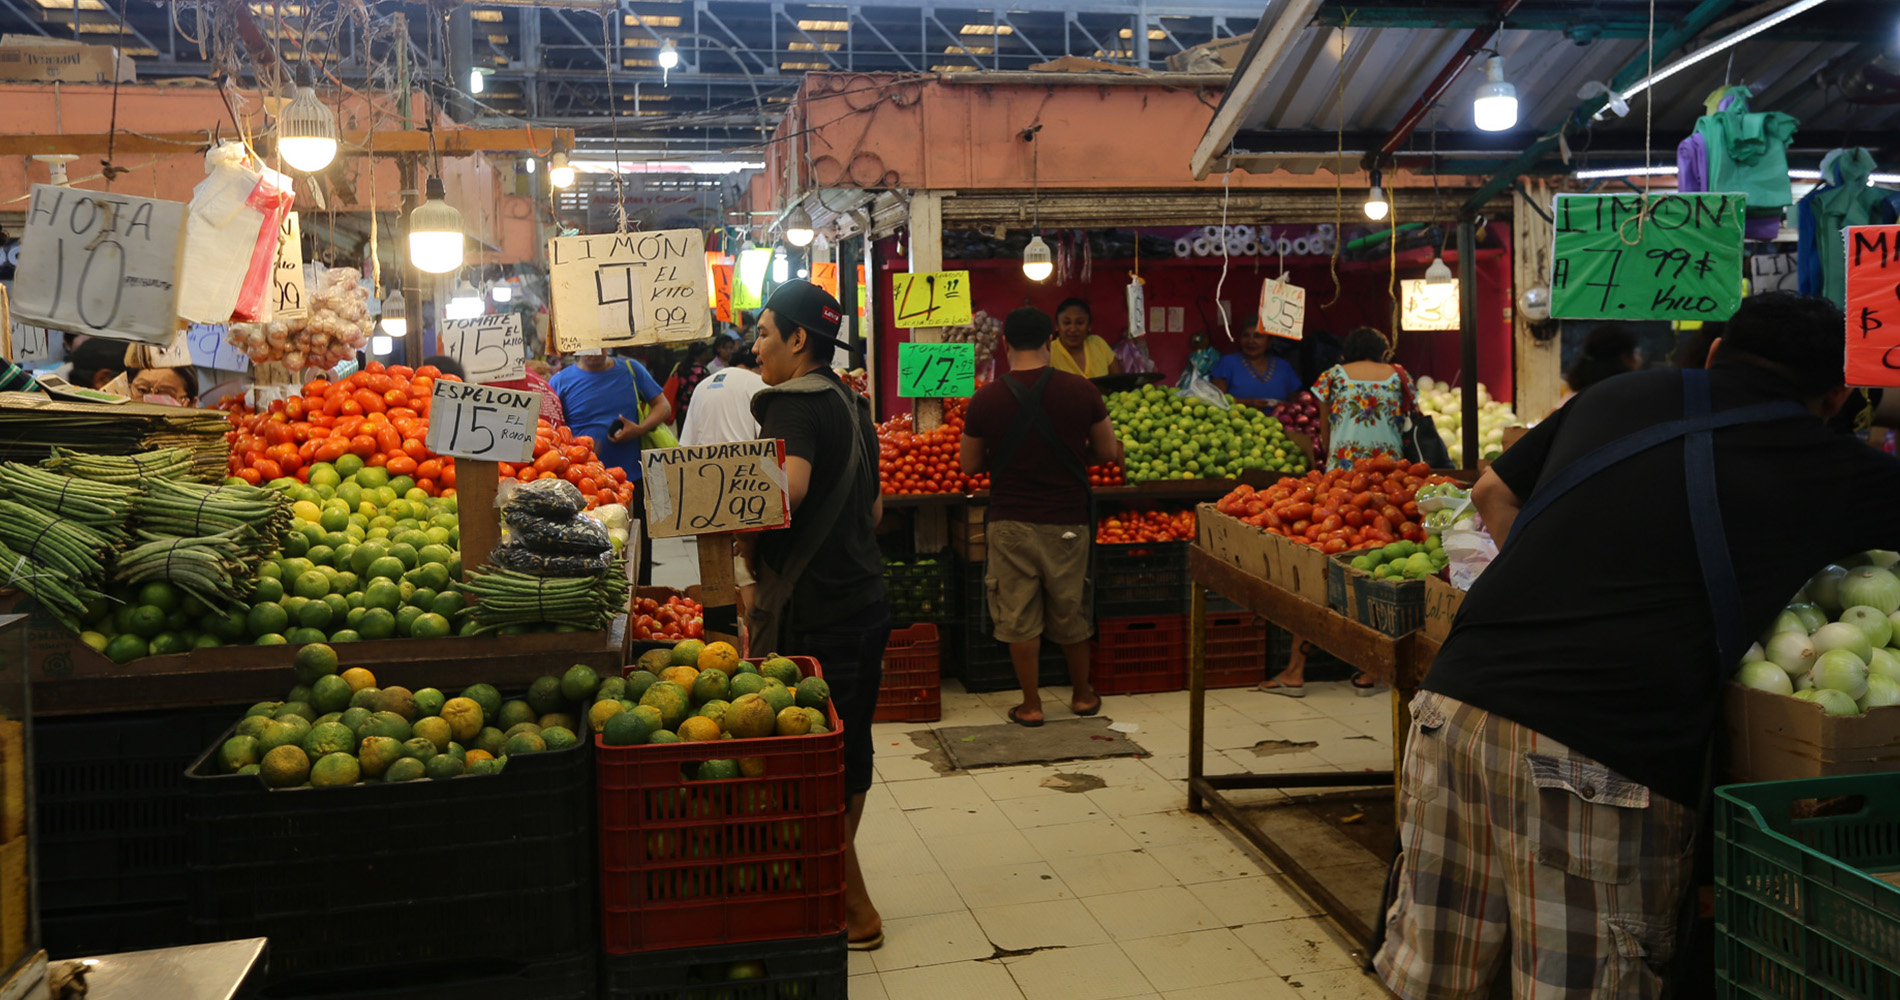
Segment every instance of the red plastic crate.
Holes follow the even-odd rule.
[[[1209,612],[1206,617],[1205,662],[1205,683],[1208,688],[1252,687],[1265,678],[1269,645],[1268,624],[1250,611]]]
[[[883,661],[882,680],[874,716],[876,722],[929,722],[941,719],[941,690],[940,673],[941,645],[935,624],[924,623],[891,632]]]
[[[1187,641],[1184,615],[1175,614],[1101,620],[1097,624],[1098,632],[1093,651],[1091,679],[1098,692],[1105,695],[1135,694],[1181,690],[1186,687]]]
[[[596,735],[603,949],[610,954],[824,936],[844,930],[843,851],[846,830],[842,726],[833,705],[826,704],[829,732],[815,735],[632,746],[608,746]],[[720,781],[688,780],[684,769],[712,759],[738,759],[750,776]],[[823,676],[816,660],[793,656],[805,676]]]

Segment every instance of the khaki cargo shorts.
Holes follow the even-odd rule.
[[[1092,635],[1089,565],[1090,542],[1087,525],[1053,525],[1008,521],[988,522],[988,557],[986,572],[987,603],[995,639],[1006,643],[1027,642],[1044,635],[1060,646],[1083,642]]]

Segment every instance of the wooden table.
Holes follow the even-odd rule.
[[[1437,649],[1435,642],[1422,657],[1422,635],[1393,638],[1311,602],[1260,577],[1238,570],[1195,544],[1188,551],[1192,595],[1188,805],[1192,812],[1212,812],[1245,838],[1306,892],[1363,949],[1369,949],[1374,932],[1365,915],[1348,909],[1330,889],[1311,876],[1292,854],[1247,819],[1223,793],[1230,790],[1394,786],[1410,718],[1407,706]],[[1394,768],[1388,772],[1304,772],[1267,775],[1239,774],[1210,775],[1205,772],[1206,652],[1207,591],[1216,592],[1394,688]]]

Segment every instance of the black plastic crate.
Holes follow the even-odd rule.
[[[949,552],[932,556],[885,556],[884,570],[894,626],[901,628],[920,623],[941,624],[956,621],[958,614],[957,563]]]
[[[599,973],[593,952],[577,952],[567,957],[533,963],[482,961],[420,966],[350,978],[345,984],[335,975],[266,987],[255,994],[256,1000],[594,1000]],[[278,954],[280,944],[273,939],[266,960]]]
[[[1114,544],[1096,543],[1093,548],[1094,614],[1099,619],[1178,614],[1188,610],[1190,595],[1187,564],[1187,541]]]
[[[566,953],[595,937],[593,774],[590,745],[512,757],[502,774],[328,788],[269,789],[254,775],[218,775],[214,757],[220,739],[186,773],[190,922],[198,941],[267,935],[272,941],[271,984],[320,973],[474,962],[531,962]]]
[[[190,934],[187,905],[182,895],[177,900],[155,906],[101,907],[40,911],[39,925],[43,947],[52,957],[67,959],[180,946],[195,943]]]
[[[848,953],[845,934],[817,938],[648,952],[632,955],[606,955],[601,959],[600,1000],[690,1000],[694,998],[726,1000],[845,1000],[848,988]]]
[[[36,719],[33,728],[40,898],[43,910],[71,911],[182,904],[186,897],[185,844],[186,788],[182,773],[210,741],[245,710],[240,706],[160,712]]]
[[[958,625],[944,631],[944,673],[958,677],[966,691],[977,693],[1019,688],[1007,645],[996,640],[988,609],[984,571],[980,564],[963,565],[962,593],[964,612]],[[1039,686],[1067,685],[1070,681],[1063,649],[1044,637],[1040,657]]]

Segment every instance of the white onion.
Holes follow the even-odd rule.
[[[1762,645],[1758,642],[1752,644],[1745,652],[1741,660],[1742,665],[1757,662],[1765,662],[1766,658]]]
[[[1797,603],[1788,606],[1787,611],[1792,614],[1802,623],[1805,630],[1811,634],[1832,620],[1821,607],[1813,603]]]
[[[1789,695],[1793,693],[1793,684],[1788,674],[1773,664],[1761,660],[1743,664],[1736,674],[1735,679],[1747,687],[1781,695]]]
[[[1850,624],[1863,632],[1872,647],[1885,647],[1893,636],[1893,625],[1887,616],[1890,612],[1884,612],[1876,607],[1865,605],[1856,605],[1845,608],[1839,619],[1841,623]]]
[[[1865,694],[1857,701],[1858,708],[1864,712],[1872,708],[1890,706],[1900,704],[1900,683],[1883,676],[1870,676],[1867,682]]]
[[[1785,632],[1798,632],[1804,635],[1809,634],[1814,630],[1805,625],[1802,619],[1791,610],[1782,610],[1763,634],[1763,641]]]
[[[1900,683],[1900,654],[1896,654],[1893,650],[1884,648],[1875,648],[1868,662],[1869,676],[1882,676]]]
[[[1827,565],[1808,582],[1807,589],[1814,603],[1821,607],[1825,613],[1832,615],[1836,614],[1844,607],[1840,602],[1839,588],[1841,580],[1845,577],[1847,570],[1839,565]]]
[[[1828,715],[1847,716],[1860,714],[1860,709],[1855,700],[1842,691],[1825,688],[1815,688],[1812,693],[1812,700],[1821,706]]]
[[[1891,614],[1900,609],[1900,578],[1889,570],[1876,566],[1860,566],[1847,571],[1840,581],[1839,598],[1845,606],[1866,605],[1878,608],[1881,614]]]
[[[1819,655],[1819,650],[1805,633],[1798,631],[1790,631],[1773,635],[1764,649],[1766,658],[1792,677],[1798,677],[1807,673]]]
[[[1823,653],[1817,660],[1809,674],[1817,688],[1837,690],[1846,693],[1850,698],[1857,699],[1866,693],[1868,678],[1868,670],[1864,661],[1847,650],[1835,649]]]
[[[1863,664],[1871,658],[1872,644],[1865,633],[1853,625],[1839,622],[1821,626],[1811,638],[1816,649],[1824,655],[1831,650],[1844,649],[1853,653]]]

